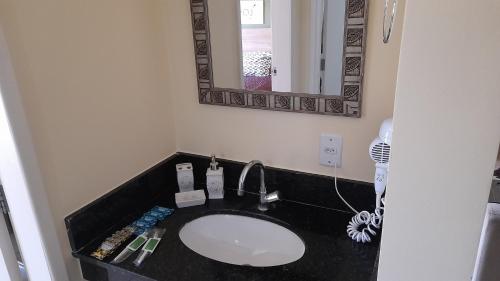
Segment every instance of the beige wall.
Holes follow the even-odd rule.
[[[340,176],[357,180],[372,181],[374,166],[367,152],[371,141],[377,134],[381,121],[392,115],[401,28],[399,19],[391,45],[382,45],[380,30],[383,9],[377,9],[376,5],[371,5],[365,75],[365,87],[363,99],[363,115],[361,119],[243,109],[198,104],[192,42],[189,2],[182,0],[172,0],[165,3],[165,25],[169,43],[168,51],[170,72],[168,76],[170,80],[170,91],[173,95],[175,105],[177,150],[208,155],[213,152],[220,156],[243,161],[260,159],[269,165],[309,172],[332,175],[332,168],[319,166],[319,135],[323,132],[337,133],[344,136],[343,165],[339,172]],[[399,5],[401,10],[405,5]]]
[[[22,97],[34,140],[49,200],[69,272],[73,280],[80,280],[80,275],[76,260],[71,257],[63,220],[66,215],[88,203],[168,156],[175,151],[174,125],[171,104],[166,90],[165,45],[159,38],[161,24],[156,1],[117,0],[99,1],[72,1],[58,0],[32,1],[0,0],[0,23],[5,31]]]
[[[417,281],[470,280],[472,272],[491,181],[491,176],[500,139],[500,84],[498,68],[500,61],[500,2],[496,0],[471,1],[467,0],[421,0],[407,2],[398,78],[395,107],[393,144],[391,154],[391,170],[387,192],[378,281],[392,281],[396,280]]]
[[[306,93],[309,92],[310,62],[310,52],[311,43],[310,45],[311,31],[311,1],[297,0],[292,1],[292,92]]]
[[[241,75],[242,71],[241,60],[241,38],[239,10],[238,1],[218,0],[208,0],[209,18],[211,42],[213,77],[215,86],[225,88],[242,88],[242,79]]]
[[[63,218],[71,212],[94,200],[177,150],[204,154],[215,153],[220,156],[243,161],[259,158],[269,165],[331,175],[333,170],[318,165],[318,146],[320,132],[333,132],[344,136],[343,168],[339,170],[339,176],[372,182],[373,164],[367,153],[369,144],[376,135],[381,121],[392,115],[395,81],[399,50],[401,26],[397,27],[391,45],[381,45],[379,27],[382,10],[371,8],[367,55],[363,115],[360,119],[230,108],[198,104],[192,42],[189,2],[185,0],[156,0],[152,1],[118,0],[98,1],[28,0],[24,1],[0,0],[0,22],[5,32],[41,168],[43,177],[71,280],[80,280],[80,275],[76,260],[71,257],[63,222]]]

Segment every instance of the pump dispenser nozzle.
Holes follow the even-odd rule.
[[[214,171],[217,170],[218,162],[216,162],[216,159],[214,154],[212,154],[211,157],[210,170]]]

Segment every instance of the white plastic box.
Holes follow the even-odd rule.
[[[175,194],[175,199],[177,207],[180,208],[188,207],[205,204],[206,198],[204,190],[193,190],[195,191],[184,192],[180,192]]]

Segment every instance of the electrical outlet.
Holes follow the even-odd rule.
[[[338,135],[330,134],[321,134],[320,139],[320,164],[327,166],[334,166],[341,167],[342,155],[342,137]]]

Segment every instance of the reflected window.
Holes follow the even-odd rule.
[[[264,0],[240,0],[241,14],[241,25],[254,25],[258,24],[260,25],[264,24]]]
[[[272,32],[270,20],[270,0],[240,0],[241,22],[243,77],[244,89],[248,90],[252,90],[272,91],[272,79],[271,75],[272,65]]]

